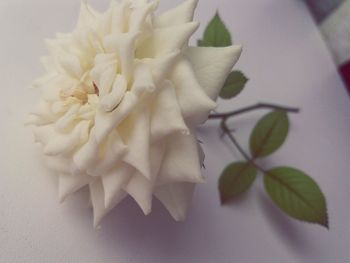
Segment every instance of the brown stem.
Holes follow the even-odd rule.
[[[267,103],[258,103],[256,104],[251,106],[245,107],[241,109],[229,112],[221,113],[217,113],[209,115],[209,119],[225,119],[255,110],[262,109],[285,110],[284,111],[292,113],[298,113],[300,110],[297,108],[288,107],[284,106]]]
[[[255,163],[255,159],[251,158],[244,150],[238,142],[226,124],[226,120],[223,120],[221,123],[221,127],[223,131],[228,137],[238,150],[245,159],[256,168],[263,173],[265,173],[265,170],[261,167]]]

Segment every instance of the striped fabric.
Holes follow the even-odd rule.
[[[350,0],[305,0],[314,16],[325,39],[334,57],[336,63],[347,87],[350,95]]]

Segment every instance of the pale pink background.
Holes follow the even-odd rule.
[[[62,205],[58,203],[55,182],[49,171],[44,168],[38,146],[34,145],[30,131],[21,126],[26,114],[38,99],[37,94],[29,88],[31,80],[43,72],[37,58],[45,53],[43,37],[53,36],[54,32],[71,30],[78,14],[79,0],[1,0],[0,5],[0,70],[1,74],[0,117],[0,262],[67,263],[144,262],[149,263],[205,262],[272,263],[277,262],[296,263],[313,262],[317,263],[346,262],[350,256],[349,244],[350,240],[349,210],[350,192],[350,102],[326,48],[304,4],[299,0],[201,0],[195,17],[203,24],[196,37],[200,36],[204,26],[217,8],[234,34],[234,42],[244,44],[244,52],[238,67],[244,70],[251,79],[247,88],[237,101],[220,102],[220,110],[231,109],[261,101],[277,102],[302,107],[302,113],[292,117],[291,134],[284,148],[263,164],[267,166],[278,165],[291,165],[302,168],[316,179],[327,196],[330,216],[330,231],[314,225],[304,224],[288,219],[267,199],[259,180],[250,192],[232,206],[220,207],[217,190],[217,179],[224,166],[240,156],[220,142],[216,125],[210,124],[200,131],[207,156],[205,173],[209,183],[198,186],[193,202],[192,209],[185,223],[175,223],[157,201],[154,205],[153,214],[144,218],[140,209],[130,200],[126,201],[103,221],[102,228],[98,231],[92,228],[92,215],[85,202],[86,192],[70,198]],[[259,114],[251,114],[236,120],[237,136],[246,145],[248,132]],[[179,0],[162,0],[161,10],[177,4]],[[107,6],[107,0],[89,0],[101,10]]]

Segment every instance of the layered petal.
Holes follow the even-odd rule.
[[[193,20],[193,17],[195,9],[198,3],[198,0],[186,0],[178,6],[166,12],[159,16],[154,18],[154,26],[157,28],[167,27],[182,24],[187,23]]]
[[[163,184],[175,182],[184,182],[199,183],[204,182],[204,178],[201,172],[201,161],[199,158],[198,149],[198,145],[193,133],[185,135],[183,134],[177,134],[171,137],[171,138],[168,142],[167,148],[162,164],[161,168],[159,173],[158,184]]]
[[[216,107],[216,103],[212,100],[208,96],[198,82],[190,63],[186,59],[182,59],[175,67],[172,73],[172,81],[176,88],[176,92],[181,109],[186,122],[191,123],[194,127],[206,121],[210,111]]]
[[[163,138],[179,132],[183,134],[190,133],[185,123],[181,110],[179,103],[178,103],[175,91],[174,86],[170,81],[165,81],[156,98],[152,106],[151,130],[152,142],[158,141],[163,139]]]
[[[194,190],[195,184],[189,183],[172,183],[170,184],[162,185],[156,188],[155,195],[167,209],[173,218],[177,221],[181,221],[185,220],[191,201]]]
[[[188,23],[165,28],[155,29],[153,34],[144,41],[139,44],[139,46],[136,51],[136,56],[140,58],[147,58],[154,57],[156,58],[171,52],[182,49],[188,42],[191,35],[197,30],[199,26],[199,22],[190,22]],[[163,41],[166,39],[168,41]],[[141,46],[143,48],[138,48]]]
[[[93,180],[92,179],[91,177],[85,174],[78,175],[72,176],[68,174],[62,174],[59,176],[58,189],[58,193],[60,201],[63,202],[67,196],[77,191],[83,187],[89,184],[89,182]]]
[[[234,46],[221,48],[203,47],[191,47],[187,48],[184,52],[186,56],[190,61],[196,77],[199,83],[204,89],[208,96],[215,101],[225,81],[233,66],[235,65],[239,58],[242,50],[242,46]]]

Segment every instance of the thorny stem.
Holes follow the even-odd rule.
[[[230,140],[235,146],[244,158],[251,164],[256,168],[263,173],[265,173],[265,170],[261,167],[255,163],[255,159],[250,157],[244,150],[238,142],[227,125],[227,120],[231,117],[236,116],[240,114],[259,109],[266,109],[283,110],[287,112],[294,113],[298,113],[300,109],[266,103],[257,103],[257,104],[233,111],[224,113],[218,113],[209,115],[209,119],[221,119],[221,123],[220,125],[224,135],[226,134]]]
[[[217,113],[209,115],[209,119],[225,119],[255,110],[262,109],[285,110],[284,111],[292,113],[298,113],[300,109],[296,108],[288,107],[284,106],[267,103],[257,103],[257,104],[250,106],[237,110],[229,112],[221,113]]]

